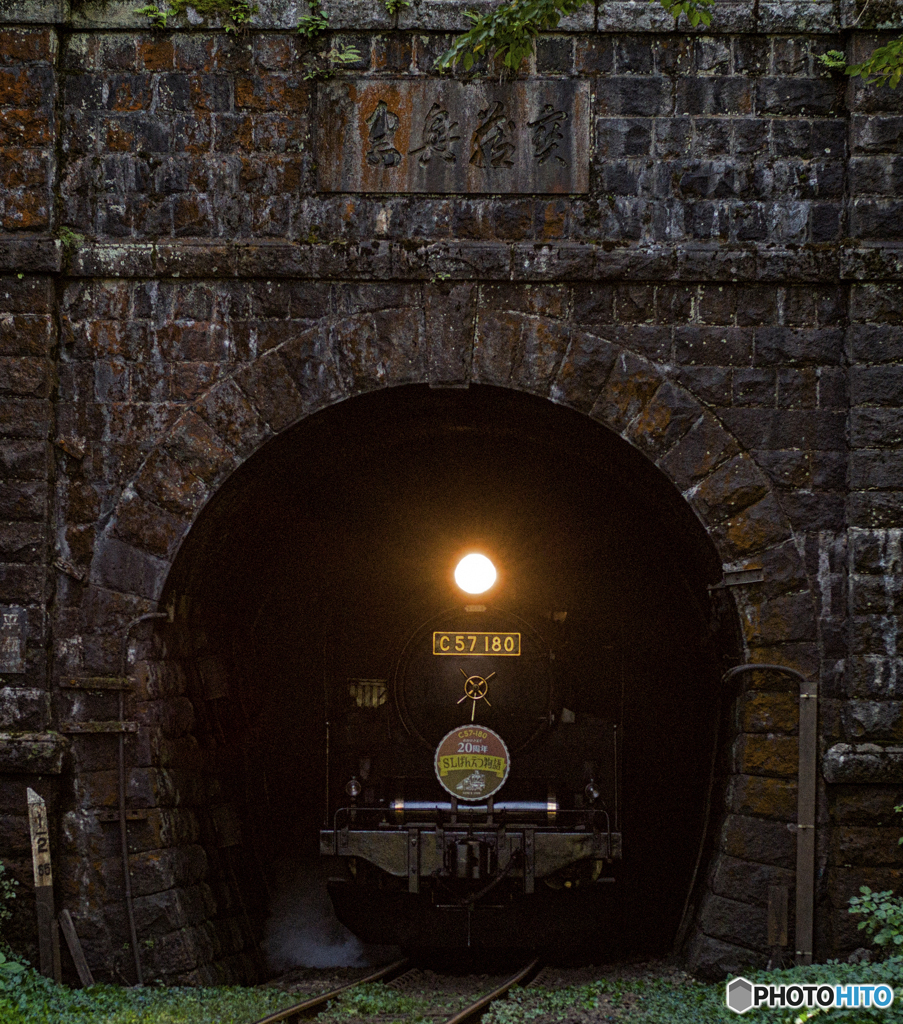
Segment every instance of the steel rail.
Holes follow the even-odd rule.
[[[365,977],[257,1020],[252,1024],[293,1024],[322,1007],[330,1000],[347,991],[363,984],[378,981],[390,975],[402,973],[411,961],[404,959],[390,964]],[[484,995],[457,1013],[441,1022],[441,1024],[461,1024],[478,1014],[494,1001],[500,998],[521,981],[535,971],[540,959],[536,958],[510,978],[490,992]]]
[[[462,1024],[485,1008],[492,1002],[504,995],[513,987],[534,971],[539,963],[539,959],[535,958],[529,964],[508,980],[494,990],[479,999],[469,1006],[444,1021],[443,1024]]]
[[[255,1021],[254,1024],[279,1024],[283,1022],[294,1023],[342,993],[362,984],[378,981],[392,974],[402,972],[409,964],[409,959],[402,959],[383,967],[369,975],[318,996],[312,997],[304,1001]]]

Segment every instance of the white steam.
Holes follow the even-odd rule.
[[[381,961],[384,947],[367,947],[337,920],[326,887],[326,866],[318,862],[296,862],[280,864],[276,869],[269,918],[266,922],[262,946],[269,966],[273,971],[284,971],[294,967],[330,968],[368,966],[372,961],[372,953]]]

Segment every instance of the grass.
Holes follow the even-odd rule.
[[[30,968],[0,982],[0,1023],[5,1024],[161,1024],[246,1024],[299,1001],[303,996],[273,988],[160,988],[127,989],[102,984],[80,991],[57,986]],[[623,1021],[627,1024],[727,1024],[740,1019],[724,1006],[724,983],[707,984],[674,973],[670,977],[644,976],[600,979],[589,984],[557,989],[516,989],[489,1009],[483,1024],[561,1024],[566,1021],[584,1022]],[[889,983],[898,991],[894,1004],[887,1010],[831,1010],[830,1014],[762,1008],[753,1012],[755,1024],[864,1024],[876,1020],[888,1024],[903,1024],[903,958],[895,957],[873,965],[826,964],[769,973],[747,972],[749,981],[774,984]],[[374,1018],[417,1024],[436,1011],[436,992],[400,992],[371,983],[339,997],[319,1019],[324,1023]],[[457,999],[442,994],[442,1009],[453,1013]]]
[[[99,984],[86,989],[75,990],[57,985],[29,969],[7,984],[0,993],[0,1023],[5,1024],[144,1024],[245,1024],[300,1001],[298,995],[271,988],[224,987],[220,988],[166,988],[160,987],[126,988]]]

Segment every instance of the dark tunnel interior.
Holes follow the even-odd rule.
[[[327,752],[325,688],[333,680],[388,680],[407,638],[435,613],[465,603],[451,575],[458,555],[476,548],[491,556],[501,575],[488,600],[531,621],[555,624],[558,681],[571,700],[599,715],[618,715],[622,738],[621,800],[624,860],[599,933],[616,934],[613,952],[660,951],[673,943],[699,849],[714,741],[725,747],[727,713],[716,699],[720,674],[738,652],[737,625],[720,592],[706,589],[722,577],[718,557],[702,526],[672,484],[642,454],[592,419],[528,394],[483,386],[447,390],[413,386],[367,394],[326,409],[279,436],[236,471],[206,507],[180,551],[163,596],[180,608],[167,648],[201,666],[214,658],[225,681],[213,692],[195,683],[196,735],[224,795],[240,818],[245,854],[237,876],[257,928],[267,915],[267,879],[279,862],[317,858],[318,831],[324,820]]]

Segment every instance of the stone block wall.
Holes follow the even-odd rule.
[[[817,950],[827,956],[854,946],[845,900],[863,882],[896,885],[894,805],[903,793],[897,635],[900,620],[901,268],[903,97],[823,72],[816,55],[847,43],[856,58],[882,38],[830,4],[721,4],[710,32],[676,32],[666,16],[628,4],[590,5],[541,42],[522,77],[590,82],[589,191],[572,195],[318,192],[317,124],[329,114],[325,90],[303,76],[309,53],[334,42],[355,45],[362,57],[330,82],[423,80],[464,20],[458,0],[425,0],[391,17],[380,4],[323,4],[336,31],[311,45],[293,30],[306,5],[266,1],[244,35],[189,21],[153,33],[128,3],[0,2],[0,23],[0,603],[28,610],[27,672],[0,678],[0,826],[12,836],[11,865],[27,881],[24,784],[59,802],[59,898],[72,909],[93,963],[106,962],[125,940],[115,828],[98,814],[115,806],[115,736],[63,735],[67,723],[118,718],[118,693],[83,681],[121,677],[125,626],[157,606],[168,571],[197,515],[226,478],[269,439],[320,407],[377,388],[413,383],[489,383],[535,393],[588,414],[647,454],[703,521],[727,569],[761,567],[764,582],[730,590],[748,660],[783,663],[820,679],[824,781],[819,802]],[[155,939],[147,972],[172,981],[247,980],[255,972],[253,908],[242,907],[243,858],[220,781],[231,770],[201,745],[210,706],[228,691],[186,652],[165,651],[142,625],[130,646],[126,716],[140,727],[129,741],[129,806],[146,814],[129,825],[140,935]],[[766,957],[765,916],[769,886],[794,883],[796,689],[764,674],[749,678],[735,696],[727,785],[707,880],[698,898],[692,953],[702,970],[724,970]]]

